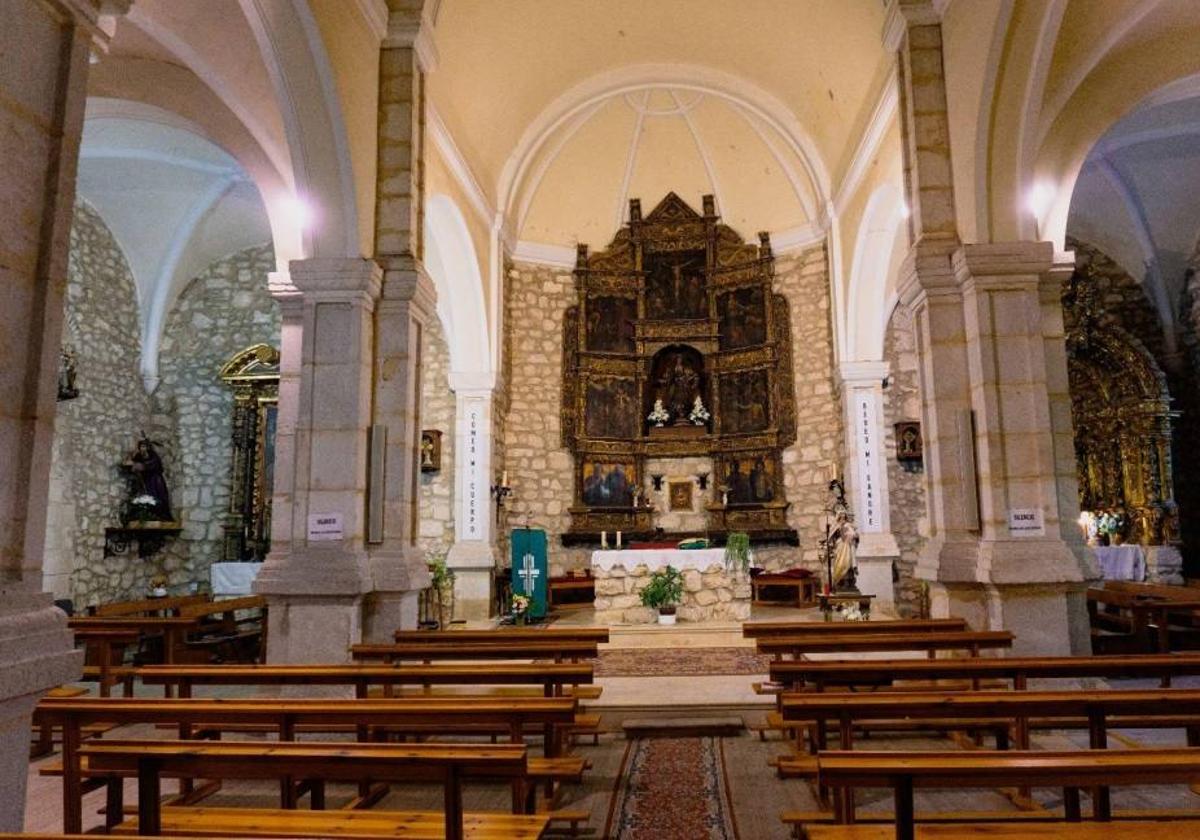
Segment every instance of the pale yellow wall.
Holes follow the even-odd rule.
[[[435,144],[428,142],[425,155],[426,171],[426,197],[443,193],[452,199],[463,216],[471,238],[484,287],[480,290],[489,320],[489,330],[495,330],[497,325],[490,323],[493,309],[490,290],[487,286],[489,277],[490,229],[473,206],[466,194],[450,171]]]
[[[359,241],[363,257],[374,253],[374,234],[378,112],[379,41],[358,12],[349,8],[345,0],[310,0],[310,5],[317,22],[333,71],[345,127],[355,184],[359,223]]]

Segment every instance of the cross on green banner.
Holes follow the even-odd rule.
[[[527,615],[531,618],[543,618],[547,613],[548,570],[547,547],[547,537],[545,531],[538,529],[514,529],[511,533],[512,591],[516,594],[522,594],[530,597],[530,605]]]

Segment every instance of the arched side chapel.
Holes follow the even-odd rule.
[[[1196,331],[1188,297],[1197,226],[1186,183],[1157,203],[1155,151],[1184,162],[1194,156],[1198,16],[1183,4],[1134,3],[1090,12],[1063,0],[863,0],[799,15],[790,3],[766,3],[755,27],[729,28],[718,3],[688,18],[673,2],[551,13],[527,0],[510,14],[480,0],[240,0],[233,15],[191,0],[13,0],[3,41],[4,158],[17,161],[0,187],[14,208],[0,266],[6,291],[0,455],[9,479],[0,486],[0,729],[5,741],[0,827],[19,825],[26,769],[20,758],[37,696],[79,674],[79,657],[49,595],[139,595],[145,569],[90,555],[96,534],[79,525],[89,501],[59,490],[110,470],[109,455],[72,459],[60,438],[87,404],[55,405],[63,340],[119,344],[125,403],[164,440],[186,524],[169,567],[181,592],[221,558],[208,513],[223,470],[195,454],[227,434],[217,409],[187,413],[198,364],[264,341],[281,351],[270,552],[253,587],[270,602],[269,660],[282,663],[346,662],[348,645],[415,624],[433,553],[455,571],[457,615],[472,620],[492,616],[511,529],[529,522],[550,532],[552,573],[585,568],[592,547],[567,544],[580,464],[561,440],[565,311],[576,302],[577,245],[600,251],[631,221],[631,198],[649,209],[672,191],[698,211],[708,195],[722,223],[773,257],[773,289],[786,303],[793,353],[797,440],[778,446],[778,482],[798,544],[766,543],[757,552],[766,567],[817,566],[827,480],[843,475],[861,535],[859,584],[889,610],[963,616],[975,627],[1014,630],[1019,653],[1086,653],[1090,646],[1083,590],[1100,575],[1082,536],[1070,336],[1060,298],[1076,266],[1067,238],[1112,258],[1124,290],[1103,305],[1149,312],[1132,330],[1164,378],[1162,458],[1189,476]],[[92,269],[70,274],[72,228],[106,244],[122,295],[120,341],[71,325],[71,290],[92,281]],[[643,477],[713,477],[744,441],[719,455],[638,450]],[[1178,501],[1181,529],[1152,541],[1165,579],[1188,575],[1191,496],[1159,488],[1153,506]],[[920,422],[924,460],[903,465],[894,458],[897,422]],[[172,181],[164,203],[134,207],[113,182],[121,168],[147,194]],[[695,523],[721,493],[697,480],[690,506],[669,521]],[[421,472],[421,433],[442,431],[442,472]],[[243,318],[222,345],[205,323],[226,308]],[[313,539],[312,517],[337,520],[334,539]],[[522,51],[544,58],[536,71],[512,63]],[[498,512],[492,488],[513,490]]]

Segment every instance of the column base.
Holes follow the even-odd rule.
[[[494,616],[495,596],[495,563],[494,548],[487,543],[459,541],[453,545],[447,555],[447,566],[455,573],[454,592],[454,618],[461,620],[485,620]]]
[[[53,607],[49,594],[0,591],[0,831],[19,832],[24,828],[32,712],[41,694],[49,688],[78,679],[82,672],[83,651],[74,649],[72,633],[67,629],[65,614]]]
[[[418,627],[420,590],[407,591],[378,591],[370,593],[365,600],[363,642],[379,644],[389,644],[395,641],[394,633],[398,630],[414,630]]]
[[[364,640],[373,643],[390,643],[394,641],[394,632],[401,629],[412,630],[417,628],[419,617],[419,594],[431,585],[432,578],[423,554],[415,546],[398,550],[370,551],[369,564],[373,590],[366,599],[364,619]]]
[[[856,559],[857,574],[856,585],[862,593],[875,595],[874,605],[892,610],[895,606],[895,600],[893,574],[893,565],[898,556],[872,556],[866,557],[859,555]]]
[[[1048,656],[1091,655],[1090,628],[1086,606],[1086,583],[1039,583],[1014,585],[978,584],[959,582],[937,582],[930,584],[931,617],[960,617],[966,619],[972,628],[980,630],[1010,630],[1016,635],[1011,656]]]
[[[1185,581],[1182,573],[1183,559],[1181,554],[1176,546],[1145,546],[1147,580],[1156,583],[1174,585],[1182,585]]]

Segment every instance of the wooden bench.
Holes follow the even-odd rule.
[[[89,616],[107,617],[154,616],[177,616],[182,608],[208,603],[210,597],[201,593],[192,595],[142,599],[97,605],[87,611]]]
[[[759,638],[771,636],[798,636],[808,634],[900,633],[966,631],[970,629],[966,621],[960,618],[939,619],[911,619],[831,622],[817,621],[769,621],[743,622],[742,633],[745,638]]]
[[[523,779],[526,773],[526,749],[522,746],[333,743],[325,742],[267,744],[190,742],[130,742],[94,742],[80,750],[92,771],[99,775],[109,774],[107,808],[117,816],[123,812],[123,776],[135,771],[138,781],[138,816],[135,830],[141,835],[159,835],[162,831],[161,780],[164,775],[232,779],[280,779],[289,790],[291,778],[309,781],[314,803],[324,801],[323,788],[327,781],[367,783],[440,782],[444,790],[444,836],[449,840],[465,838],[461,783],[466,779]],[[519,822],[507,817],[504,824],[519,837],[539,837],[549,821],[545,816],[526,815]]]
[[[1022,821],[1018,824],[989,822],[938,824],[921,824],[924,815],[918,815],[915,831],[916,840],[960,840],[972,837],[986,838],[990,840],[1026,840],[1030,838],[1055,838],[1059,840],[1113,840],[1113,835],[1134,838],[1169,837],[1200,837],[1200,820],[1185,820],[1166,822],[1149,820],[1123,821],[1116,826],[1105,823],[1075,823]],[[806,827],[805,834],[808,840],[892,840],[897,834],[892,825],[856,825],[814,825]]]
[[[895,837],[899,840],[915,839],[914,789],[946,789],[1018,787],[1063,787],[1067,821],[1078,821],[1081,816],[1079,788],[1124,785],[1190,784],[1200,780],[1200,750],[1141,749],[1114,751],[917,752],[823,752],[818,757],[820,783],[837,791],[835,813],[842,824],[855,822],[853,788],[892,787],[895,804]],[[1093,818],[1104,821],[1111,819],[1111,808],[1106,797],[1093,799]]]
[[[770,663],[770,679],[783,688],[803,687],[818,691],[830,686],[892,686],[901,681],[969,680],[976,684],[983,680],[1008,680],[1017,691],[1025,689],[1030,679],[1067,678],[1139,679],[1150,678],[1159,679],[1163,687],[1168,687],[1172,678],[1200,675],[1200,654],[1165,654],[1165,655],[1065,657],[978,657],[925,660],[920,659],[796,661],[775,661]]]
[[[522,660],[526,659],[577,662],[583,659],[595,659],[598,654],[597,644],[593,642],[569,641],[552,641],[542,642],[521,640],[510,642],[488,643],[473,643],[409,644],[405,643],[389,644],[357,644],[351,646],[351,657],[357,661],[379,661],[392,662],[415,661],[429,663],[435,660],[474,660],[495,659]]]
[[[160,617],[156,616],[117,616],[115,617],[73,617],[68,619],[68,627],[74,631],[89,630],[121,630],[137,632],[143,645],[150,639],[161,639],[162,644],[161,659],[168,664],[173,663],[176,652],[182,648],[182,644],[188,633],[193,631],[199,625],[199,619],[177,616]]]
[[[366,698],[371,686],[382,686],[386,692],[401,686],[540,686],[545,697],[564,696],[564,687],[592,685],[594,677],[592,665],[571,663],[513,664],[474,663],[458,665],[348,665],[328,666],[286,665],[148,666],[136,671],[144,684],[178,688],[182,696],[190,696],[194,685],[335,686],[353,686],[357,697]]]
[[[1142,591],[1119,587],[1107,587],[1101,588],[1090,588],[1087,592],[1089,615],[1092,626],[1094,645],[1104,646],[1112,643],[1112,636],[1104,636],[1105,632],[1115,634],[1118,642],[1124,639],[1133,650],[1169,652],[1171,648],[1172,621],[1190,626],[1200,610],[1200,590],[1181,588],[1185,594],[1167,596],[1157,592],[1165,587],[1152,587]]]
[[[574,641],[608,643],[610,635],[608,627],[549,627],[545,628],[500,628],[492,630],[452,630],[430,631],[421,630],[411,631],[399,630],[394,633],[394,640],[398,643],[423,643],[462,642],[496,643],[512,641]]]
[[[575,722],[575,700],[571,698],[508,698],[417,697],[404,699],[331,701],[258,698],[233,700],[83,698],[71,700],[42,699],[34,713],[36,720],[63,728],[62,774],[64,831],[80,831],[85,769],[79,760],[81,727],[97,723],[119,725],[140,723],[177,725],[180,739],[186,740],[199,731],[249,725],[276,732],[280,742],[292,741],[303,726],[353,730],[361,741],[369,740],[379,731],[426,734],[474,730],[480,726],[505,727],[514,743],[523,743],[526,726],[542,727],[547,758],[559,756],[562,730]],[[55,768],[43,768],[44,775],[55,775]],[[524,795],[523,791],[514,790],[514,800]],[[180,793],[188,794],[191,785],[185,785]]]
[[[256,662],[265,648],[265,633],[267,625],[267,604],[264,596],[252,595],[183,606],[180,610],[180,616],[199,620],[195,632],[185,642],[185,649],[177,659],[198,660],[201,664],[213,661]],[[239,618],[238,613],[253,613]]]
[[[1010,649],[1015,638],[1010,631],[937,631],[936,632],[896,633],[809,634],[798,636],[772,636],[759,638],[756,643],[759,652],[781,658],[787,654],[797,659],[808,653],[849,653],[909,651],[927,651],[931,659],[940,651],[956,650],[967,651],[974,657],[983,649]]]
[[[137,629],[104,627],[73,628],[76,644],[83,645],[85,652],[82,680],[97,682],[100,696],[109,696],[114,685],[124,683],[126,696],[132,693],[132,681],[129,672],[122,668],[126,648],[139,643],[142,634]]]
[[[758,605],[776,604],[800,607],[810,606],[814,602],[818,580],[814,577],[795,577],[790,575],[765,572],[751,577],[752,603]],[[787,599],[764,599],[761,590],[765,588],[791,589],[794,595]]]
[[[582,576],[569,576],[553,577],[548,580],[547,587],[547,603],[549,607],[554,608],[557,593],[560,597],[567,593],[577,593],[583,595],[588,606],[594,598],[595,580],[589,573]]]

